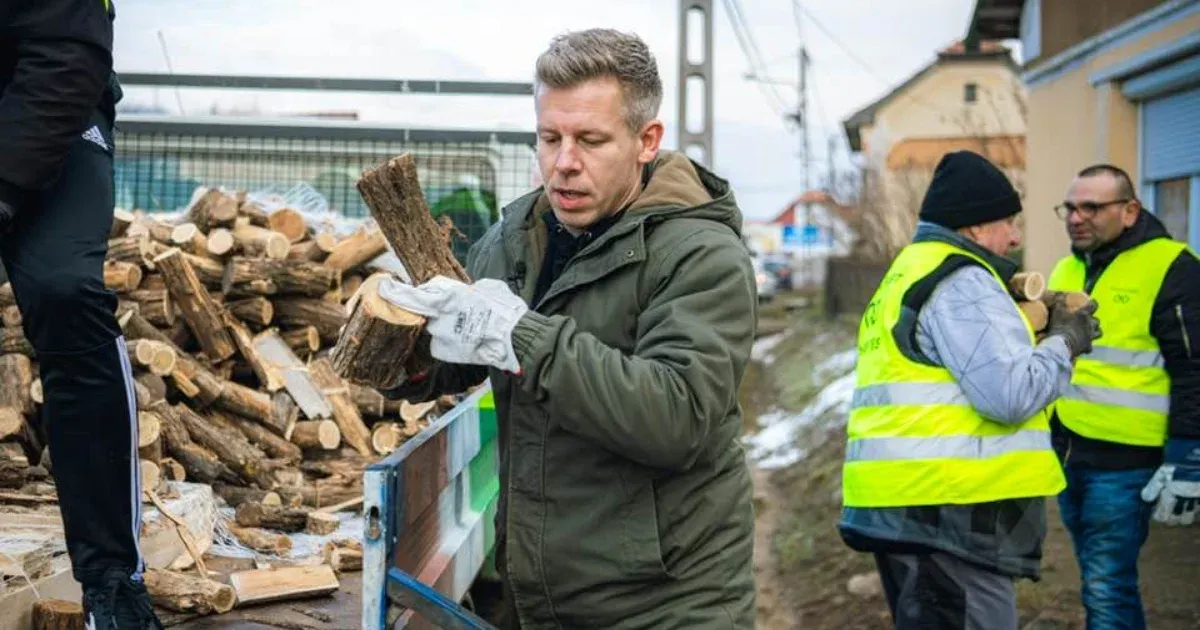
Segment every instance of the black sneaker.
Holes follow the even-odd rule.
[[[154,613],[149,595],[143,581],[132,579],[128,573],[118,570],[108,570],[100,584],[84,590],[83,599],[85,630],[164,630],[163,626]]]

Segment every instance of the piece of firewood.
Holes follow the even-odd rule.
[[[375,389],[352,383],[348,383],[351,396],[354,402],[364,417],[381,418],[386,415],[386,404],[387,400],[382,393]]]
[[[103,268],[103,278],[106,288],[118,293],[125,293],[137,289],[142,280],[143,274],[141,266],[130,262],[114,261],[105,261]]]
[[[1086,306],[1092,299],[1090,295],[1084,292],[1063,292],[1046,290],[1041,297],[1041,301],[1051,310],[1060,302],[1064,302],[1068,312],[1072,313]]]
[[[221,462],[234,472],[246,483],[253,483],[263,490],[270,490],[275,482],[270,470],[264,464],[267,458],[263,452],[253,445],[240,433],[221,426],[211,418],[202,417],[183,404],[176,404],[175,409],[193,441],[205,447],[218,456]]]
[[[356,383],[368,385],[380,389],[390,389],[402,384],[408,375],[405,364],[424,328],[425,318],[403,309],[380,297],[379,286],[387,274],[374,274],[364,282],[353,302],[353,311],[337,343],[330,352],[330,359],[338,374]]]
[[[339,304],[317,299],[294,297],[281,297],[273,300],[275,311],[275,322],[284,326],[312,326],[317,329],[321,342],[332,345],[338,341],[342,328],[347,322],[346,310]]]
[[[155,242],[166,245],[171,243],[171,234],[174,226],[151,216],[140,216],[126,230],[126,234],[130,236],[139,236],[146,235]]]
[[[215,494],[220,497],[231,507],[235,508],[246,502],[259,503],[263,505],[278,506],[282,505],[281,496],[273,491],[259,489],[220,483],[212,485]]]
[[[13,353],[0,355],[0,407],[12,407],[21,413],[32,414],[35,410],[30,392],[34,378],[33,363],[28,356]]]
[[[323,261],[323,265],[341,272],[347,272],[371,260],[387,251],[387,241],[382,232],[376,228],[361,229],[338,243],[328,257]]]
[[[308,232],[308,227],[304,216],[297,210],[285,207],[270,213],[267,217],[267,227],[276,232],[283,234],[291,244],[297,243],[303,240]]]
[[[133,213],[122,208],[114,208],[113,219],[108,237],[108,239],[118,238],[125,235],[127,228],[132,224],[136,217]]]
[[[32,345],[24,335],[22,328],[5,326],[0,331],[0,353],[11,353],[20,354],[31,357],[35,354]]]
[[[237,601],[236,591],[233,587],[206,578],[160,569],[149,569],[144,574],[144,582],[154,604],[173,611],[205,615],[212,614],[221,614],[231,611]]]
[[[220,461],[216,454],[192,440],[187,427],[183,422],[177,410],[181,405],[175,407],[162,402],[153,411],[159,414],[162,440],[166,451],[186,472],[189,479],[204,483],[212,483],[219,480],[230,482],[241,481],[236,474]]]
[[[400,426],[394,422],[378,422],[372,427],[371,438],[371,444],[376,453],[380,455],[388,455],[399,447],[404,441],[406,437]]]
[[[290,390],[277,392],[272,397],[272,427],[283,427],[282,433],[276,433],[286,440],[290,440],[295,424],[299,421],[301,409],[291,394]]]
[[[1009,287],[1015,298],[1019,301],[1036,301],[1040,299],[1046,287],[1044,278],[1039,272],[1021,272],[1013,275],[1009,281]]]
[[[337,531],[341,523],[340,519],[334,514],[317,511],[308,512],[305,530],[306,533],[316,535],[328,535]]]
[[[290,245],[287,236],[277,232],[245,222],[237,221],[232,231],[233,237],[245,255],[251,257],[261,257],[278,260],[286,258]]]
[[[4,307],[11,306],[16,304],[14,293],[10,282],[6,281],[0,284],[0,307]]]
[[[269,227],[269,213],[257,203],[246,199],[244,197],[240,199],[239,212],[239,218],[235,221],[235,225],[240,222],[243,223],[248,223],[252,225],[265,228]]]
[[[362,570],[363,554],[362,550],[340,549],[333,549],[329,554],[327,558],[327,562],[332,569],[338,574],[349,572],[357,572]]]
[[[20,327],[24,321],[19,307],[14,304],[4,307],[0,311],[0,322],[5,326]]]
[[[293,244],[290,248],[288,258],[316,262],[323,261],[333,250],[337,244],[337,239],[332,233],[326,232],[316,233],[310,240]]]
[[[163,474],[164,478],[170,481],[184,481],[186,478],[186,472],[183,466],[173,459],[165,457],[159,461],[160,470]]]
[[[176,320],[177,310],[167,289],[140,289],[121,296],[136,304],[138,313],[148,321],[158,327],[168,328],[174,325]],[[123,300],[122,306],[126,305]]]
[[[291,436],[291,442],[302,448],[330,450],[337,449],[341,442],[341,431],[335,422],[328,420],[297,421]]]
[[[404,421],[414,423],[423,418],[434,409],[438,401],[429,401],[418,403],[411,403],[407,401],[400,401],[399,414]]]
[[[239,606],[330,595],[338,590],[339,582],[331,567],[327,565],[295,566],[237,572],[229,575],[229,581],[236,593]]]
[[[44,392],[41,379],[39,378],[35,378],[32,383],[30,389],[30,396],[33,402],[39,405],[44,403]]]
[[[0,488],[19,489],[25,486],[30,465],[27,457],[19,443],[3,442],[0,445]]]
[[[226,303],[226,307],[233,316],[247,323],[261,328],[270,324],[274,316],[274,308],[272,302],[264,297],[252,297]]]
[[[140,459],[139,463],[142,486],[143,490],[157,493],[161,491],[161,486],[165,481],[162,476],[159,466],[155,463],[146,459]]]
[[[234,287],[261,280],[269,280],[276,286],[280,294],[293,294],[320,297],[335,286],[340,277],[338,272],[321,264],[303,260],[252,258],[244,256],[235,256],[230,258],[226,266],[222,284],[223,290],[227,293]]]
[[[223,381],[221,394],[214,404],[219,408],[245,417],[257,421],[278,434],[282,435],[287,427],[281,425],[279,419],[275,414],[271,395],[230,381]]]
[[[273,459],[294,462],[302,460],[302,452],[299,446],[289,441],[266,426],[257,422],[245,421],[215,409],[207,410],[206,416],[219,422],[223,421],[242,433],[250,442]],[[286,392],[279,392],[280,395],[287,396]],[[272,402],[274,407],[275,402],[273,397]],[[293,417],[290,422],[295,422]]]
[[[238,245],[231,231],[226,228],[216,228],[207,234],[205,248],[207,256],[219,259],[223,259],[234,254],[238,251]]]
[[[143,410],[138,412],[138,444],[139,448],[145,447],[159,440],[161,434],[162,422],[160,415],[154,410]]]
[[[1048,324],[1049,312],[1045,304],[1040,301],[1019,301],[1018,305],[1025,315],[1035,332],[1039,332],[1044,330]]]
[[[162,274],[174,301],[205,354],[212,361],[224,360],[236,353],[236,347],[225,325],[220,306],[213,301],[207,290],[199,281],[192,267],[179,249],[173,248],[153,260]]]
[[[259,527],[288,532],[298,532],[304,530],[310,510],[301,508],[291,508],[279,506],[270,506],[252,502],[241,503],[237,508],[235,518],[237,525],[245,527]]]
[[[164,458],[164,449],[162,439],[158,439],[144,446],[140,446],[138,450],[140,458],[149,461],[153,462],[159,466],[161,471],[161,463]],[[168,479],[164,476],[164,481]]]
[[[177,360],[177,354],[171,347],[165,344],[151,340],[140,339],[127,342],[128,355],[132,363],[148,370],[153,374],[166,377],[174,371]]]
[[[201,284],[212,292],[220,292],[223,288],[224,266],[220,261],[205,257],[193,255],[183,252],[182,256],[191,266]]]
[[[80,603],[59,599],[42,599],[34,602],[32,613],[32,630],[85,630],[85,623],[82,605]]]
[[[134,376],[135,384],[135,390],[137,393],[137,406],[139,410],[144,409],[154,403],[165,399],[167,395],[167,386],[164,377],[148,372],[139,372]],[[144,389],[144,392],[138,388]]]
[[[21,435],[25,429],[26,424],[23,415],[20,410],[15,407],[9,406],[0,406],[0,439]]]
[[[357,293],[365,280],[360,274],[350,274],[343,277],[341,288],[343,296],[343,301],[348,300]]]
[[[469,278],[449,246],[446,229],[435,221],[425,201],[413,156],[407,153],[391,159],[381,166],[365,171],[356,184],[363,199],[386,239],[403,264],[414,284],[420,285],[438,274],[469,283]]]
[[[208,247],[207,235],[193,223],[185,222],[174,227],[171,234],[171,244],[190,254],[203,257],[211,257]]]
[[[260,354],[254,344],[254,338],[248,328],[239,320],[231,316],[226,316],[226,325],[234,339],[243,359],[247,362],[257,377],[261,387],[272,393],[278,391],[284,387],[285,383],[283,376],[277,368]]]
[[[256,552],[282,556],[292,549],[291,539],[286,535],[259,528],[229,526],[230,533],[242,544]]]
[[[328,358],[323,357],[310,363],[309,370],[315,384],[321,388],[333,410],[333,420],[337,423],[344,441],[361,455],[369,458],[374,456],[374,452],[370,445],[370,433],[363,421],[357,407],[351,400],[346,382],[336,374]]]
[[[314,508],[339,504],[351,499],[358,499],[363,497],[362,474],[351,477],[332,477],[318,480],[308,486],[282,486],[276,489],[280,495],[285,505],[302,505]]]
[[[301,359],[305,358],[317,352],[321,347],[321,341],[318,329],[314,326],[309,325],[298,328],[282,331],[279,334],[282,339],[297,355]]]
[[[196,225],[201,231],[208,233],[215,227],[232,226],[238,215],[238,203],[236,197],[227,195],[216,189],[210,189],[187,210],[187,219]]]

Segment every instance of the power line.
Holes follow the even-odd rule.
[[[756,75],[761,75],[765,74],[766,65],[763,61],[762,55],[746,22],[738,0],[724,0],[725,8],[739,46],[750,65],[752,73]],[[787,107],[785,102],[774,87],[766,85],[759,81],[754,81],[777,115],[782,116]]]

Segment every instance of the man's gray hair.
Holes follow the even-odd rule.
[[[626,124],[635,133],[657,116],[661,103],[663,90],[655,59],[648,47],[637,35],[623,33],[612,29],[591,29],[567,33],[554,38],[547,49],[537,58],[535,87],[570,88],[595,78],[614,77],[619,81],[624,97]]]

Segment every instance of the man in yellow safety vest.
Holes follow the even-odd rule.
[[[1200,346],[1200,296],[1200,260],[1182,243],[1172,239],[1158,218],[1142,209],[1128,174],[1113,165],[1091,166],[1078,173],[1056,213],[1066,224],[1073,254],[1059,261],[1048,282],[1051,289],[1089,292],[1105,319],[1104,333],[1091,352],[1080,357],[1070,386],[1055,405],[1054,438],[1064,464],[1068,487],[1059,497],[1061,515],[1072,537],[1082,573],[1082,599],[1088,615],[1088,628],[1146,628],[1138,584],[1137,560],[1152,518],[1170,524],[1194,523],[1200,502]]]
[[[1052,449],[1047,408],[1068,387],[1073,358],[1089,350],[1099,332],[1094,303],[1071,314],[1062,304],[1052,309],[1046,338],[1037,344],[1033,327],[1006,288],[1018,265],[1003,257],[1019,244],[1020,197],[1004,174],[982,156],[964,151],[944,155],[923,201],[914,243],[903,250],[892,264],[862,318],[858,341],[857,380],[849,421],[843,480],[844,512],[839,528],[845,542],[856,550],[874,553],[896,628],[980,628],[1016,630],[1015,578],[1038,578],[1045,527],[1044,499],[1064,488],[1063,474]]]

